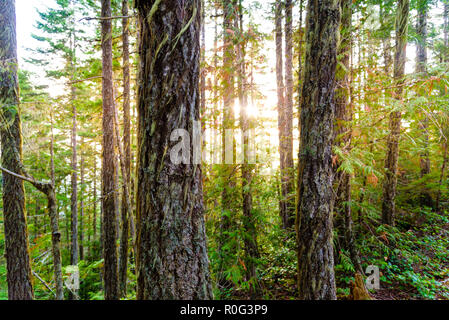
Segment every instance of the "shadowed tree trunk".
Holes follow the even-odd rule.
[[[383,187],[382,220],[384,224],[394,225],[395,221],[395,203],[397,180],[399,144],[401,125],[401,111],[392,111],[390,115],[389,126],[390,131],[387,142],[387,153],[385,161],[385,178]],[[394,79],[397,84],[403,83],[405,67],[407,35],[409,8],[409,0],[399,0],[398,3],[396,21],[396,38],[394,64]],[[400,104],[402,100],[403,90],[403,85],[398,85],[394,95]]]
[[[78,212],[77,169],[77,108],[75,103],[76,95],[76,87],[72,82],[71,87],[71,91],[72,117],[71,144],[72,150],[71,167],[72,171],[71,176],[71,265],[78,265],[79,257],[78,227]],[[76,53],[76,35],[72,32],[70,35],[70,50],[71,50],[69,63],[71,67],[72,75],[72,81],[75,81],[76,71],[75,57]],[[69,291],[69,298],[77,300],[78,296],[77,290]],[[72,14],[70,24],[74,25],[74,19]],[[72,4],[73,0],[70,0]]]
[[[426,1],[418,1],[418,11],[416,29],[417,34],[416,55],[416,64],[415,69],[418,76],[423,79],[428,78],[427,67],[427,5]],[[420,155],[421,178],[430,173],[429,144],[429,120],[425,112],[421,113],[419,127],[422,132],[424,142],[423,149]],[[423,192],[421,195],[421,205],[429,207],[433,207],[433,201],[428,189],[427,191],[425,186]],[[418,94],[423,94],[422,90],[419,90]]]
[[[0,167],[0,170],[7,174],[15,177],[23,181],[28,181],[37,189],[47,196],[48,213],[50,220],[50,226],[52,238],[52,244],[53,264],[54,276],[56,287],[56,291],[55,296],[57,300],[64,300],[62,273],[61,251],[60,246],[61,234],[59,230],[59,216],[57,207],[57,203],[55,187],[54,151],[53,122],[53,110],[51,110],[51,130],[50,151],[51,183],[46,183],[37,181],[32,177],[26,173],[21,162],[18,162],[17,167],[19,173],[24,173],[22,175],[2,167]]]
[[[275,31],[276,53],[276,70],[277,92],[278,129],[279,139],[280,167],[280,198],[279,202],[280,214],[283,228],[288,228],[290,222],[288,205],[289,189],[290,184],[288,179],[290,174],[287,170],[288,152],[288,140],[287,123],[291,119],[287,119],[286,108],[286,92],[284,84],[284,72],[283,39],[283,28],[282,28],[284,1],[276,1],[275,8]],[[288,58],[286,54],[286,61]],[[286,23],[287,28],[288,23]]]
[[[123,79],[124,83],[123,92],[123,114],[124,126],[123,132],[124,156],[126,175],[126,189],[124,184],[122,192],[121,228],[120,247],[119,270],[120,293],[122,297],[126,297],[127,286],[126,288],[127,276],[128,255],[129,237],[129,216],[132,208],[128,207],[129,198],[127,202],[125,191],[129,195],[129,191],[131,171],[131,157],[130,134],[130,90],[129,43],[129,19],[124,17],[122,20],[123,29],[122,33],[123,49]],[[127,17],[128,15],[128,0],[122,0],[122,16]]]
[[[94,162],[93,175],[93,240],[95,241],[97,237],[97,163],[96,156],[94,153],[94,157],[93,162]]]
[[[293,64],[293,17],[292,13],[293,5],[293,0],[286,0],[285,3],[285,97],[283,113],[283,123],[280,124],[281,135],[280,146],[281,150],[280,154],[283,159],[283,168],[281,168],[282,194],[284,211],[284,227],[290,229],[294,227],[295,217],[294,173],[293,150]]]
[[[0,102],[1,121],[0,126],[1,150],[1,158],[2,166],[13,172],[21,172],[22,150],[22,140],[19,101],[19,89],[17,73],[17,50],[15,4],[15,0],[2,0],[0,4]],[[3,173],[3,204],[5,247],[5,254],[7,269],[8,299],[13,300],[32,300],[34,295],[32,287],[27,225],[25,207],[25,194],[23,181],[9,174]]]
[[[61,241],[61,234],[59,228],[59,215],[56,196],[55,175],[54,152],[54,132],[53,107],[51,107],[51,129],[50,152],[51,186],[42,187],[40,190],[44,192],[47,196],[48,208],[52,233],[52,247],[54,271],[54,275],[56,286],[56,300],[64,300],[64,294],[62,274]]]
[[[181,2],[176,0],[154,1],[137,0],[138,19],[141,26],[139,55],[141,59],[138,80],[138,135],[137,202],[138,243],[137,262],[138,274],[137,299],[212,299],[212,291],[208,269],[209,263],[207,257],[202,184],[202,173],[200,164],[172,162],[180,156],[173,148],[181,140],[192,138],[194,122],[200,119],[200,94],[199,90],[201,9],[199,0],[186,0]],[[175,129],[184,129],[185,136],[170,138]],[[188,149],[182,151],[191,154],[191,147],[200,142],[196,139],[187,144]]]
[[[103,70],[102,85],[103,107],[103,151],[102,182],[103,231],[103,247],[104,269],[103,277],[104,283],[105,300],[114,300],[119,299],[118,266],[117,255],[117,228],[118,206],[116,187],[117,183],[116,169],[117,167],[115,151],[114,112],[113,83],[112,58],[112,26],[111,19],[101,20],[102,32],[102,52]],[[111,17],[111,0],[101,0],[101,17]]]
[[[352,40],[352,0],[340,0],[341,13],[340,40],[338,51],[339,63],[337,64],[336,73],[337,87],[335,95],[335,114],[336,122],[334,131],[335,141],[335,145],[341,149],[343,153],[349,153],[351,149],[352,130],[351,126],[352,116],[352,106],[350,101],[351,89],[351,82],[350,73],[351,67],[350,63]],[[337,221],[343,220],[342,228],[344,239],[344,247],[349,253],[353,264],[357,270],[362,272],[358,253],[354,242],[352,212],[351,207],[351,174],[339,169],[341,162],[339,159],[336,164],[335,171],[336,196],[335,209],[337,213]]]
[[[84,244],[83,246],[84,238],[84,196],[85,198],[84,189],[85,191],[84,185],[85,181],[84,176],[84,171],[85,167],[84,163],[85,161],[83,151],[81,148],[80,172],[80,185],[81,183],[80,192],[80,199],[79,222],[79,259],[82,260],[84,259]],[[84,137],[82,137],[81,140],[81,147],[82,149],[84,145]]]
[[[298,286],[300,299],[336,299],[336,294],[332,240],[332,212],[333,196],[332,141],[335,110],[334,94],[335,86],[335,72],[337,61],[337,47],[340,13],[338,2],[330,0],[311,0],[308,2],[306,36],[306,49],[304,79],[301,101],[301,137],[299,157],[299,174],[298,181],[299,191],[296,225],[298,241]]]
[[[236,179],[235,173],[236,159],[236,143],[234,135],[230,136],[226,133],[235,128],[235,117],[233,105],[235,98],[235,63],[236,55],[234,43],[235,36],[234,32],[235,21],[237,18],[235,8],[236,10],[237,0],[222,0],[223,10],[223,57],[222,76],[223,98],[222,145],[222,159],[221,178],[223,182],[222,201],[222,211],[218,243],[219,258],[218,285],[221,289],[229,289],[233,284],[225,278],[224,272],[232,266],[236,251],[235,245],[231,244],[233,240],[229,235],[233,228],[233,223],[236,212],[234,203],[235,199]]]
[[[243,163],[241,168],[242,174],[243,225],[245,232],[244,242],[245,252],[245,256],[246,275],[247,279],[250,283],[250,293],[252,298],[256,297],[259,290],[259,285],[257,282],[256,265],[255,261],[259,256],[257,241],[257,234],[255,220],[252,211],[253,202],[252,197],[252,187],[253,171],[254,165],[251,164],[251,159],[250,138],[254,138],[249,134],[252,127],[251,120],[248,115],[248,102],[246,74],[245,51],[245,45],[243,37],[244,28],[243,25],[243,13],[242,0],[239,0],[239,18],[236,22],[236,27],[239,31],[239,44],[237,47],[237,54],[239,63],[238,82],[240,110],[240,125],[242,132],[243,158]]]
[[[379,17],[380,21],[379,22],[382,30],[384,34],[382,36],[382,41],[384,65],[384,69],[386,74],[390,74],[392,61],[391,56],[391,40],[389,23],[388,23],[391,13],[387,11],[385,5],[382,1],[379,6],[379,12],[380,10]]]

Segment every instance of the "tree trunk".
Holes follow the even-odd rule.
[[[84,240],[84,189],[84,182],[85,184],[84,177],[84,156],[83,151],[81,151],[80,172],[81,179],[80,184],[81,182],[80,197],[80,201],[79,222],[79,259],[82,260],[84,259],[84,248],[83,244]],[[84,137],[82,137],[81,140],[81,149],[84,145]]]
[[[77,110],[75,102],[76,94],[76,89],[73,83],[71,87],[72,121],[71,140],[72,154],[71,165],[72,169],[71,178],[71,265],[78,265],[79,257],[78,228],[78,217],[77,174]],[[76,80],[75,79],[76,67],[75,63],[76,41],[76,36],[71,33],[71,58],[70,62],[72,71],[72,81]],[[77,300],[78,298],[77,290],[69,291],[69,298]],[[73,20],[71,24],[75,24]]]
[[[383,51],[384,65],[384,69],[386,74],[389,75],[391,71],[391,65],[392,61],[391,56],[391,43],[389,27],[386,23],[387,20],[388,22],[388,17],[390,13],[385,10],[387,10],[382,2],[381,2],[379,6],[379,10],[380,10],[379,16],[381,28],[386,34],[383,35],[382,40]]]
[[[137,299],[212,299],[212,290],[209,277],[204,217],[201,164],[175,164],[171,159],[172,148],[171,135],[175,129],[184,129],[192,138],[194,121],[198,121],[200,114],[199,88],[200,54],[200,2],[196,0],[186,0],[182,2],[176,0],[154,1],[137,0],[138,17],[141,27],[139,55],[141,59],[138,80],[138,173],[137,198],[138,248],[137,259],[138,276]]]
[[[40,236],[40,231],[38,227],[38,217],[40,210],[40,203],[39,198],[36,198],[35,205],[34,225],[34,229],[35,233],[34,239],[37,239],[38,236]]]
[[[229,288],[233,284],[225,279],[224,271],[228,270],[232,265],[236,250],[235,246],[231,245],[232,240],[229,235],[232,229],[234,218],[236,214],[235,209],[235,199],[236,179],[235,175],[236,155],[236,143],[234,135],[228,137],[227,132],[234,129],[235,123],[235,116],[233,106],[235,95],[235,69],[234,65],[236,56],[233,42],[235,38],[232,31],[236,17],[235,7],[237,3],[236,0],[223,0],[223,39],[224,43],[223,48],[223,64],[222,73],[223,101],[222,143],[222,159],[221,178],[223,182],[222,201],[222,212],[218,243],[220,259],[219,257],[218,286],[221,288]]]
[[[242,36],[244,31],[243,24],[243,13],[242,0],[239,0],[239,20],[236,26],[240,33],[240,39],[237,51],[239,64],[238,81],[240,109],[240,125],[242,133],[243,157],[243,163],[241,168],[242,174],[242,189],[243,211],[243,223],[245,234],[244,241],[245,255],[246,277],[250,284],[250,289],[251,297],[255,298],[259,290],[259,285],[257,282],[256,265],[255,261],[259,256],[257,241],[257,234],[254,217],[252,211],[252,172],[254,167],[250,162],[250,132],[252,125],[248,115],[247,108],[248,102],[246,76],[245,51]]]
[[[449,53],[447,48],[449,47],[449,3],[447,2],[444,3],[443,16],[443,27],[444,41],[444,45],[446,49],[443,59],[444,62],[448,62],[449,58]]]
[[[51,129],[50,152],[51,159],[50,163],[51,169],[51,188],[48,188],[46,193],[47,197],[48,207],[51,227],[52,233],[52,249],[53,257],[54,275],[56,286],[56,300],[64,300],[64,294],[62,272],[61,245],[61,234],[59,228],[59,214],[57,204],[55,184],[55,176],[54,153],[54,136],[53,131],[54,127],[53,122],[53,107],[51,107]]]
[[[130,132],[130,71],[129,62],[130,58],[129,47],[129,19],[125,17],[122,21],[123,57],[123,79],[124,83],[123,92],[123,113],[124,127],[123,131],[124,153],[124,163],[126,174],[126,184],[124,183],[122,194],[122,199],[121,222],[122,225],[120,241],[119,275],[120,291],[120,295],[125,298],[127,290],[126,284],[127,280],[128,253],[129,237],[129,216],[131,213],[131,207],[128,207],[129,201],[129,192],[131,169],[131,155]],[[128,14],[128,0],[122,0],[122,15],[126,17]]]
[[[292,13],[293,5],[293,0],[286,0],[285,3],[285,97],[283,113],[283,121],[280,125],[281,138],[280,143],[280,155],[283,159],[283,168],[281,168],[282,194],[283,205],[285,210],[284,223],[284,227],[290,229],[294,228],[295,218],[294,169],[293,154],[293,66],[293,17]]]
[[[416,29],[418,38],[416,48],[416,64],[415,69],[418,76],[424,79],[428,76],[427,71],[427,10],[426,3],[418,3],[418,12]],[[423,150],[420,155],[421,178],[430,173],[429,144],[429,134],[428,130],[429,126],[429,120],[426,114],[421,113],[419,127],[422,132],[424,143]],[[425,186],[423,192],[421,195],[421,206],[433,207],[433,201],[428,189],[427,191]],[[418,94],[423,94],[422,90],[419,90]]]
[[[340,15],[340,10],[337,2],[329,0],[309,0],[308,7],[306,38],[306,49],[304,79],[301,101],[301,140],[299,156],[299,174],[298,181],[299,191],[296,225],[298,240],[298,286],[300,299],[336,299],[336,294],[332,240],[332,211],[333,197],[332,142],[335,108],[334,96],[335,84],[335,72],[337,61],[337,46]]]
[[[278,118],[280,165],[280,189],[279,194],[280,198],[279,203],[280,215],[283,228],[287,228],[289,221],[287,205],[287,185],[285,184],[286,170],[286,155],[283,153],[287,150],[284,147],[288,144],[284,143],[286,138],[284,134],[285,130],[286,116],[285,111],[286,107],[285,94],[286,91],[284,86],[283,43],[283,30],[282,25],[283,9],[284,5],[283,1],[277,1],[275,5],[275,31],[276,53],[276,70],[277,92],[277,96],[278,100],[277,104]]]
[[[335,145],[342,149],[342,153],[349,153],[351,149],[352,130],[351,126],[352,116],[352,106],[350,101],[351,89],[351,83],[350,72],[351,68],[350,61],[352,42],[352,0],[340,0],[341,13],[340,42],[338,50],[339,63],[337,64],[336,73],[337,87],[335,95],[335,112],[336,122],[334,131],[335,141]],[[354,242],[352,213],[351,206],[351,175],[339,169],[342,161],[337,161],[335,169],[336,195],[335,209],[337,213],[337,219],[342,217],[344,222],[343,231],[345,248],[350,254],[351,259],[357,271],[363,272],[361,267],[358,253]]]
[[[102,54],[103,68],[102,85],[103,107],[103,153],[102,182],[103,232],[103,247],[104,269],[103,277],[104,283],[104,296],[106,300],[114,300],[119,299],[118,266],[117,255],[117,224],[118,208],[117,193],[115,189],[117,185],[115,145],[114,118],[113,79],[112,62],[112,24],[110,19],[101,21],[102,31]],[[101,0],[101,17],[111,17],[111,0]]]
[[[390,132],[388,137],[387,148],[387,153],[385,161],[385,176],[383,190],[382,215],[382,222],[385,224],[394,225],[395,221],[395,203],[397,180],[398,165],[399,145],[401,126],[401,111],[393,111],[390,115],[389,128]],[[402,87],[405,68],[407,34],[409,7],[409,0],[399,0],[398,4],[396,22],[396,39],[394,63],[394,80],[398,84],[394,96],[398,101],[402,101],[403,85]]]
[[[22,140],[19,101],[19,87],[17,73],[17,52],[16,29],[15,0],[5,0],[0,3],[0,55],[0,105],[2,117],[0,126],[1,148],[1,161],[3,166],[10,171],[21,172],[22,148]],[[5,253],[7,269],[8,299],[13,300],[32,300],[34,296],[31,278],[31,273],[25,205],[25,194],[23,181],[13,176],[3,173],[3,203],[5,246]]]

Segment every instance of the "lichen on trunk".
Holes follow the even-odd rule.
[[[212,293],[209,274],[205,232],[201,166],[196,164],[174,164],[170,159],[170,150],[177,142],[170,141],[171,132],[176,129],[185,129],[192,137],[194,121],[199,120],[200,112],[199,72],[200,54],[200,0],[187,0],[182,2],[173,0],[159,1],[139,1],[135,2],[141,27],[139,52],[140,60],[138,82],[138,114],[137,199],[136,203],[138,239],[137,266],[138,276],[137,299],[212,299]]]

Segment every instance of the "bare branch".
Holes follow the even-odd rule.
[[[96,76],[88,78],[84,79],[76,80],[66,83],[70,85],[73,84],[79,83],[81,82],[88,81],[96,79],[102,78],[102,76]]]
[[[54,292],[46,282],[34,271],[32,271],[32,273],[44,286],[56,296],[55,292]]]
[[[0,166],[0,170],[15,177],[28,182],[32,183],[33,185],[38,182],[37,181],[29,177],[22,176],[22,175],[15,173],[7,169]]]
[[[121,16],[103,17],[86,17],[79,20],[79,21],[86,20],[86,21],[97,20],[103,21],[117,19],[122,19],[135,17],[135,15],[131,15],[127,16]]]

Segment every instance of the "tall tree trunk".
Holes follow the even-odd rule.
[[[17,52],[16,29],[15,0],[5,0],[0,3],[0,55],[0,106],[2,116],[0,126],[1,148],[1,163],[7,169],[14,172],[21,172],[22,150],[22,139],[19,100],[19,87],[17,73]],[[3,203],[5,246],[5,253],[7,269],[8,299],[13,300],[32,300],[34,296],[31,278],[31,273],[25,205],[25,194],[23,181],[11,175],[3,173]]]
[[[124,83],[123,92],[123,112],[124,127],[123,131],[124,153],[124,163],[126,174],[126,181],[124,184],[122,192],[122,199],[121,222],[122,225],[120,241],[119,275],[120,293],[122,297],[126,296],[127,289],[126,285],[127,279],[128,253],[129,237],[129,216],[131,213],[131,209],[128,205],[129,197],[127,202],[126,196],[129,196],[129,187],[131,182],[130,178],[131,174],[131,151],[130,128],[130,71],[129,62],[130,58],[129,47],[129,19],[124,17],[122,20],[123,58],[123,79]],[[128,0],[122,0],[122,16],[127,17],[128,15]]]
[[[201,168],[201,164],[175,164],[171,158],[173,144],[170,137],[175,129],[184,129],[192,138],[194,122],[199,120],[200,114],[199,88],[201,8],[199,0],[186,0],[182,2],[176,0],[154,1],[137,0],[138,17],[141,27],[139,55],[141,59],[138,80],[138,167],[137,204],[138,243],[137,262],[138,274],[137,299],[212,299],[212,291],[208,269],[209,263],[207,257]]]
[[[282,25],[283,9],[284,5],[283,1],[276,1],[275,8],[275,32],[276,54],[276,70],[277,92],[278,129],[279,139],[280,167],[280,187],[279,194],[280,198],[279,203],[280,215],[283,228],[287,228],[288,222],[286,195],[286,185],[284,184],[285,168],[285,164],[286,158],[284,153],[285,149],[283,148],[285,145],[284,141],[285,115],[285,98],[283,54],[283,30]]]
[[[242,133],[243,157],[243,163],[241,168],[242,174],[242,189],[243,211],[243,224],[245,232],[244,242],[245,254],[246,277],[250,284],[250,290],[252,298],[255,298],[258,292],[259,286],[257,282],[256,267],[255,259],[259,257],[257,242],[257,235],[254,217],[252,211],[252,181],[253,177],[252,172],[254,167],[251,163],[250,158],[251,157],[250,140],[251,121],[248,115],[248,103],[246,75],[245,50],[243,36],[244,29],[243,24],[243,13],[242,0],[239,0],[239,20],[236,20],[236,29],[239,30],[239,43],[237,47],[237,52],[239,64],[238,80],[240,111],[240,125]]]
[[[37,197],[35,202],[35,206],[34,223],[34,239],[38,239],[37,238],[40,234],[38,224],[38,218],[40,210],[40,202],[38,197]]]
[[[415,68],[417,75],[423,79],[427,77],[427,7],[426,3],[422,1],[418,3],[418,11],[416,29],[418,38],[416,48],[416,64]],[[422,132],[424,143],[423,150],[420,155],[421,178],[430,173],[429,144],[429,134],[428,130],[429,126],[429,120],[426,114],[421,114],[419,127]],[[429,207],[433,206],[432,198],[428,190],[423,190],[421,197],[421,205]],[[422,90],[417,94],[423,94]]]
[[[393,226],[395,222],[395,203],[397,180],[399,145],[401,126],[401,111],[393,111],[390,115],[389,128],[390,132],[388,137],[387,148],[388,148],[385,163],[385,176],[383,190],[382,215],[382,222]],[[406,53],[407,35],[409,8],[409,0],[399,0],[398,4],[396,20],[396,38],[394,64],[394,80],[398,84],[394,96],[399,102],[402,101],[403,89],[402,85],[404,76]]]
[[[112,53],[112,26],[111,19],[101,20],[102,32],[102,56],[103,66],[102,85],[103,107],[103,142],[102,191],[103,223],[103,230],[104,286],[104,294],[106,300],[114,300],[119,299],[119,292],[117,250],[117,227],[118,205],[116,188],[117,184],[116,167],[117,169],[115,150],[116,145],[114,127],[114,109],[113,86]],[[101,0],[101,17],[111,17],[111,0]]]
[[[54,137],[53,130],[54,132],[53,117],[53,107],[51,107],[51,129],[50,152],[51,160],[50,158],[51,180],[51,188],[48,188],[46,191],[50,221],[52,233],[52,247],[53,259],[54,275],[56,287],[56,300],[64,300],[64,294],[62,272],[61,243],[61,235],[59,227],[59,214],[57,204],[55,182],[54,146]]]
[[[282,194],[285,211],[285,222],[284,227],[290,229],[294,228],[295,216],[294,172],[293,151],[293,91],[294,87],[293,80],[293,17],[292,13],[293,5],[293,0],[286,0],[285,3],[285,94],[283,122],[281,125],[281,135],[280,146],[281,150],[280,154],[283,159],[284,168],[281,168]]]
[[[388,17],[390,13],[386,11],[387,9],[382,2],[380,2],[379,9],[380,10],[379,17],[380,21],[379,22],[381,26],[381,30],[385,33],[382,37],[383,56],[384,62],[384,67],[385,73],[389,75],[391,71],[391,65],[392,61],[391,56],[391,43],[389,27],[386,23],[387,20],[388,22]]]
[[[299,198],[297,212],[296,226],[298,241],[298,286],[300,299],[336,299],[336,294],[332,240],[332,212],[333,196],[332,184],[333,180],[332,159],[332,140],[335,110],[334,94],[335,86],[335,72],[337,61],[337,46],[340,17],[340,10],[337,2],[330,0],[309,0],[308,7],[306,37],[306,49],[304,79],[301,101],[301,137],[298,185]]]
[[[200,63],[200,104],[201,104],[200,108],[201,128],[202,146],[202,150],[204,150],[206,146],[206,140],[205,136],[206,126],[206,76],[207,70],[205,65],[206,61],[206,33],[205,28],[206,10],[205,6],[206,0],[201,0],[201,31],[200,50],[201,54]]]
[[[229,235],[232,229],[233,218],[235,215],[235,209],[234,200],[236,185],[235,169],[236,157],[236,143],[233,133],[230,138],[227,134],[228,131],[234,129],[235,123],[235,116],[233,106],[235,95],[235,69],[234,65],[236,56],[233,42],[235,38],[233,31],[236,14],[235,9],[237,4],[236,0],[223,0],[223,39],[224,43],[223,48],[223,66],[222,70],[223,102],[222,143],[222,162],[221,177],[223,182],[222,201],[222,212],[220,230],[220,234],[218,242],[220,258],[218,276],[218,286],[221,288],[228,288],[233,285],[225,279],[224,272],[229,269],[232,265],[235,254],[236,248],[229,244],[232,240]]]
[[[335,145],[342,149],[343,153],[349,153],[351,149],[352,127],[351,129],[352,113],[352,106],[350,101],[351,89],[351,82],[350,73],[351,67],[350,62],[352,42],[352,0],[340,0],[341,13],[340,40],[338,51],[339,62],[336,69],[337,88],[335,94],[335,112],[336,122],[334,131],[335,141]],[[335,169],[336,195],[335,209],[337,213],[337,218],[343,218],[343,226],[344,244],[350,255],[352,262],[358,271],[362,271],[359,256],[354,242],[352,212],[351,207],[351,175],[339,169],[342,161],[337,161]]]
[[[436,204],[435,209],[437,213],[441,213],[440,201],[441,199],[441,186],[443,182],[443,180],[445,176],[445,171],[447,164],[448,160],[447,141],[445,141],[443,149],[443,161],[442,163],[440,176],[438,188],[438,192],[436,198]]]
[[[76,87],[71,83],[71,90],[72,118],[71,143],[72,150],[71,167],[72,171],[71,176],[71,265],[78,265],[79,259],[78,225],[78,197],[77,190],[78,186],[77,181],[77,109],[75,102],[76,96]],[[72,32],[70,35],[70,44],[71,54],[69,63],[71,67],[72,77],[72,82],[75,81],[76,73],[76,64],[75,60],[76,52],[76,35]],[[69,291],[69,298],[77,300],[78,296],[77,290]],[[72,26],[74,26],[74,19],[72,15],[71,21]],[[70,0],[72,4],[73,0]]]
[[[219,96],[218,92],[219,80],[218,54],[218,23],[217,19],[218,15],[218,9],[216,4],[215,9],[214,16],[215,14],[214,23],[214,49],[213,68],[214,72],[213,93],[213,110],[212,114],[213,124],[212,132],[213,136],[212,142],[213,146],[211,149],[212,154],[211,159],[211,166],[219,163],[219,135],[217,131],[219,127],[218,115],[219,111]],[[215,199],[215,204],[218,205],[217,199]]]
[[[443,27],[444,41],[444,45],[446,49],[443,60],[444,62],[448,62],[449,58],[449,54],[448,50],[449,44],[449,3],[445,0],[443,11]]]
[[[80,182],[81,186],[80,191],[80,200],[79,221],[79,259],[82,260],[84,259],[84,248],[83,244],[84,240],[84,195],[85,197],[84,190],[84,185],[85,181],[84,176],[84,160],[85,162],[83,151],[81,151],[80,170],[80,177],[81,181]],[[84,137],[82,137],[81,140],[81,148],[83,148],[84,144]]]
[[[95,241],[97,237],[97,163],[96,156],[94,153],[94,157],[93,162],[94,162],[93,175],[93,240],[95,243]]]

